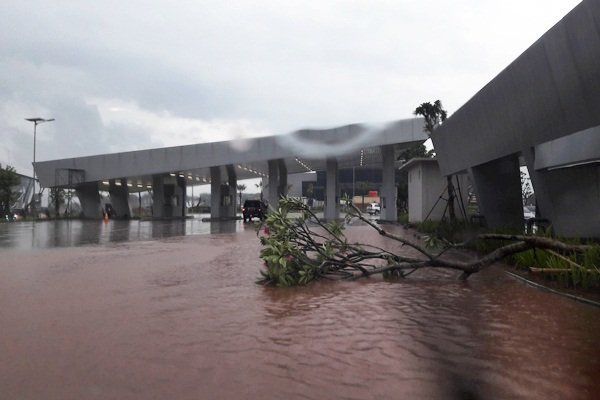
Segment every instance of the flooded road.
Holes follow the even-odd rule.
[[[494,398],[595,399],[600,391],[600,310],[525,286],[502,273],[499,268],[491,268],[460,283],[455,272],[428,271],[394,283],[373,279],[354,282],[324,282],[301,288],[285,289],[264,288],[254,284],[260,266],[258,241],[253,228],[236,225],[236,232],[111,243],[93,246],[22,250],[22,246],[2,247],[0,254],[0,399],[305,399]],[[368,227],[350,227],[356,237],[373,236]]]

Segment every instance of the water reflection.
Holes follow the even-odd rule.
[[[180,236],[208,234],[232,233],[246,229],[254,229],[253,225],[245,224],[241,221],[204,222],[200,219],[207,215],[197,215],[194,219],[176,220],[139,221],[135,220],[126,221],[120,220],[113,220],[108,222],[91,220],[68,220],[8,223],[0,224],[0,248],[34,249],[38,248],[69,247],[135,241],[140,241]]]

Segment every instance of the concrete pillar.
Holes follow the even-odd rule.
[[[221,218],[221,199],[222,195],[221,184],[221,171],[220,167],[210,167],[211,179],[211,218]]]
[[[278,160],[268,160],[268,174],[267,195],[267,201],[270,207],[274,209],[278,209],[279,191],[279,164]]]
[[[116,180],[109,180],[109,188],[110,202],[115,212],[117,218],[121,218],[128,219],[131,215],[131,211],[129,205],[129,192],[126,179],[120,179]]]
[[[485,218],[488,228],[495,229],[507,228],[522,231],[524,227],[524,223],[519,161],[518,154],[508,156],[472,168],[471,172],[473,177],[479,208]]]
[[[326,193],[324,218],[327,220],[334,220],[339,218],[339,195],[338,172],[338,161],[334,158],[328,158],[326,161],[326,188],[325,195]]]
[[[77,195],[81,206],[83,218],[102,218],[101,201],[98,184],[97,182],[89,182],[87,183],[82,183],[76,187],[76,195]]]
[[[185,178],[176,176],[172,176],[169,174],[153,175],[153,199],[152,212],[153,218],[180,218],[185,217],[186,211],[185,199],[186,183]]]
[[[152,187],[153,191],[152,196],[153,200],[152,207],[152,218],[164,218],[164,203],[165,205],[164,196],[164,186],[163,175],[153,175]]]
[[[395,182],[395,163],[394,146],[392,145],[381,146],[380,150],[382,157],[382,183],[380,196],[381,198],[381,219],[385,221],[392,221],[396,222],[398,218],[397,213],[397,203],[396,205],[397,190]]]
[[[237,175],[235,169],[233,165],[227,165],[226,167],[228,178],[228,189],[229,203],[226,208],[224,215],[231,218],[235,217],[237,213]]]
[[[186,215],[187,207],[186,202],[187,182],[185,177],[178,176],[176,179],[176,182],[172,199],[173,217],[180,218],[184,218]]]
[[[280,159],[278,165],[278,175],[279,179],[278,198],[282,196],[286,196],[288,192],[288,188],[287,177],[288,176],[287,167],[284,160]]]
[[[600,237],[600,165],[591,164],[551,170],[543,169],[535,170],[535,149],[525,149],[522,154],[525,160],[531,178],[539,213],[538,217],[544,218],[549,220],[555,235],[565,237],[585,237],[596,238]]]

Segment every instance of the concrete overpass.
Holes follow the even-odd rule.
[[[519,158],[524,161],[529,170],[541,215],[551,221],[557,235],[585,237],[600,237],[600,0],[584,0],[476,94],[441,126],[432,136],[442,173],[446,175],[468,170],[472,175],[481,209],[490,227],[497,228],[509,226],[523,228],[523,219],[519,173]]]
[[[153,190],[153,216],[157,218],[185,217],[185,197],[187,184],[211,184],[211,217],[216,218],[228,218],[236,216],[236,184],[238,179],[263,178],[267,181],[266,196],[270,205],[276,205],[280,196],[287,192],[287,174],[320,170],[327,170],[325,219],[339,218],[339,186],[337,182],[338,168],[369,166],[380,166],[383,170],[382,196],[386,199],[382,219],[396,220],[396,189],[394,180],[397,154],[406,147],[426,140],[421,119],[412,118],[375,126],[363,124],[354,124],[331,129],[306,129],[283,135],[126,152],[39,162],[33,165],[43,187],[74,188],[80,200],[84,216],[90,218],[101,217],[99,190],[109,191],[112,204],[119,216],[130,215],[127,199],[131,192]]]

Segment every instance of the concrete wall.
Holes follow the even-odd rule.
[[[408,199],[409,221],[414,223],[423,222],[428,216],[428,220],[435,221],[441,220],[447,205],[447,184],[446,176],[442,176],[437,162],[434,161],[416,162],[407,169],[408,179]],[[455,214],[459,220],[464,219],[462,210],[460,205],[461,197],[465,210],[468,202],[468,194],[469,180],[467,174],[461,174],[453,180],[457,197],[455,200]],[[445,216],[447,220],[450,217],[447,210]],[[459,196],[459,186],[461,196]],[[441,195],[444,199],[439,199]]]

